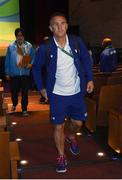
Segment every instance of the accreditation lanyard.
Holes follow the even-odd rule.
[[[60,50],[69,56],[73,58],[73,56],[72,52],[67,52],[65,49],[58,46],[57,46]]]

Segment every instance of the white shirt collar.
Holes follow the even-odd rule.
[[[64,48],[65,48],[69,46],[69,42],[67,34],[66,37],[66,43]],[[60,46],[56,40],[54,36],[53,37],[54,41],[57,47],[61,47]]]

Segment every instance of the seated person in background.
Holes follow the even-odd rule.
[[[91,49],[89,41],[87,44],[88,53],[89,53],[92,66],[94,65],[94,62],[92,50]]]
[[[112,44],[112,40],[109,38],[105,38],[104,40],[103,38],[102,45],[102,49],[103,49],[100,55],[100,71],[103,72],[112,72],[116,70],[118,60],[117,59],[117,53],[115,49],[116,48],[113,48]]]

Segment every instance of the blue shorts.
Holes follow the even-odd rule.
[[[74,95],[68,96],[64,96],[53,94],[50,100],[50,104],[51,118],[51,122],[54,124],[63,124],[64,122],[66,117],[73,118],[71,119],[85,121],[87,116],[86,105],[84,99],[84,97],[80,94],[82,93],[79,93]]]

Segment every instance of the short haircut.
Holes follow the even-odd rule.
[[[102,42],[102,46],[105,47],[112,45],[112,39],[110,38],[104,38]]]
[[[67,22],[67,19],[65,15],[66,14],[64,14],[61,12],[56,12],[52,14],[49,19],[49,23],[50,23],[52,19],[56,16],[61,16],[65,18]]]
[[[24,31],[22,28],[18,28],[16,29],[15,30],[15,36],[17,36],[20,31],[24,37],[24,34],[25,36]]]

